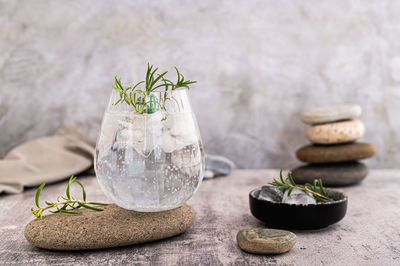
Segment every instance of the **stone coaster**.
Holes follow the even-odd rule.
[[[369,158],[375,155],[377,151],[376,147],[372,144],[359,142],[359,143],[342,144],[332,145],[308,145],[301,148],[297,150],[296,155],[298,159],[304,162],[313,163],[334,163],[339,162],[354,161]]]
[[[288,251],[296,244],[297,238],[295,234],[291,232],[284,230],[271,229],[261,228],[255,228],[251,229],[245,229],[238,232],[237,237],[237,241],[240,248],[247,252],[259,254],[278,254],[283,253]]]
[[[25,238],[33,245],[41,248],[55,250],[81,250],[107,248],[123,246],[153,241],[171,237],[182,233],[190,227],[194,222],[195,212],[189,205],[185,204],[178,208],[172,210],[160,212],[137,212],[124,209],[114,204],[110,204],[104,208],[104,211],[94,211],[86,209],[82,209],[81,215],[59,213],[43,216],[43,219],[35,219],[28,223],[25,228]]]
[[[343,121],[324,124],[316,125],[312,126],[307,129],[307,136],[310,141],[315,144],[335,144],[346,143],[354,141],[360,139],[364,135],[365,129],[363,123],[359,120],[346,120],[348,121]]]
[[[321,178],[324,186],[343,186],[355,184],[361,182],[367,175],[369,171],[368,167],[364,164],[360,162],[344,162],[346,163],[324,164],[311,164],[299,167],[292,170],[293,179],[297,183],[301,184],[310,183],[312,184],[313,180]]]
[[[341,120],[358,118],[361,114],[361,108],[359,105],[351,104],[342,104],[344,105],[327,106],[314,108],[310,110],[306,111],[301,114],[301,118],[304,123],[309,124],[314,124],[327,123]]]

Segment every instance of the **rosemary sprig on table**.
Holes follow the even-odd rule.
[[[46,207],[40,207],[39,200],[40,194],[44,187],[45,183],[41,184],[38,188],[36,192],[35,199],[35,203],[38,209],[31,208],[31,212],[38,218],[42,218],[43,212],[49,209],[55,208],[55,210],[49,212],[56,213],[61,212],[71,214],[81,214],[81,212],[75,211],[82,207],[97,211],[103,211],[103,209],[91,206],[89,205],[102,206],[106,206],[109,204],[103,203],[86,201],[86,192],[84,187],[81,182],[77,181],[77,177],[71,176],[68,182],[66,192],[66,196],[61,196],[57,197],[57,201],[53,202],[45,201]],[[81,187],[83,196],[83,200],[78,200],[71,196],[70,189],[71,185],[75,182]]]
[[[191,84],[197,83],[196,81],[186,80],[176,67],[175,68],[177,75],[177,80],[175,83],[170,80],[165,78],[165,75],[169,72],[167,71],[157,75],[158,68],[154,69],[153,65],[148,64],[145,80],[138,82],[134,86],[124,87],[116,75],[115,78],[115,85],[112,87],[119,92],[120,98],[114,105],[122,103],[125,103],[134,107],[135,112],[141,114],[146,113],[151,114],[161,109],[165,110],[165,105],[168,100],[174,100],[180,109],[179,103],[173,96],[169,97],[169,90],[173,91],[179,88],[185,88],[189,89]],[[159,88],[163,88],[165,90],[155,91]],[[158,97],[155,93],[159,93]]]
[[[315,179],[312,185],[308,183],[307,183],[303,186],[301,186],[297,185],[293,179],[292,175],[289,171],[287,179],[283,179],[282,172],[282,168],[280,171],[280,181],[274,178],[274,182],[268,183],[279,188],[282,188],[289,189],[288,194],[289,197],[290,195],[294,189],[297,189],[305,191],[311,193],[316,200],[317,202],[321,202],[332,201],[332,199],[328,197],[328,195],[325,190],[323,186],[322,181],[321,179]]]

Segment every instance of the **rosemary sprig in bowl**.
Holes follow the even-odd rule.
[[[330,198],[326,192],[323,186],[322,181],[321,179],[315,179],[312,185],[308,183],[307,183],[303,186],[297,185],[293,179],[292,175],[289,171],[287,178],[285,179],[283,178],[282,173],[283,170],[281,168],[280,173],[280,180],[278,180],[274,178],[274,182],[268,183],[279,188],[289,189],[288,190],[288,196],[291,196],[290,195],[294,189],[302,190],[311,193],[316,200],[318,202],[322,202],[331,201],[334,200]]]
[[[96,211],[103,211],[104,209],[91,206],[89,205],[100,206],[107,206],[107,203],[93,202],[86,200],[86,192],[84,187],[81,182],[77,181],[77,177],[71,176],[68,182],[66,192],[66,196],[58,196],[56,201],[52,202],[48,201],[44,201],[47,206],[40,208],[39,201],[40,194],[44,187],[45,183],[41,184],[38,188],[35,195],[35,203],[38,209],[31,208],[31,212],[33,213],[35,217],[42,219],[42,215],[44,211],[48,210],[52,213],[57,213],[59,212],[71,214],[82,214],[78,211],[76,211],[82,207],[88,209]],[[71,185],[75,182],[81,187],[82,191],[83,200],[78,200],[71,196]],[[52,211],[48,209],[56,209]]]

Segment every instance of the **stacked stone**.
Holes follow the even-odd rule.
[[[356,142],[364,135],[365,129],[363,123],[357,119],[361,114],[361,106],[351,104],[315,108],[302,113],[302,121],[310,126],[307,131],[307,137],[313,144],[304,146],[297,150],[296,155],[298,159],[309,164],[291,170],[294,178],[298,184],[311,183],[314,179],[321,178],[325,186],[340,186],[356,184],[362,181],[367,175],[369,170],[366,165],[358,160],[369,158],[375,155],[376,151],[376,147],[370,143]]]

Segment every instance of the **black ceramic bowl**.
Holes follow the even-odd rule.
[[[317,229],[326,227],[339,221],[345,216],[347,208],[347,202],[348,200],[346,195],[336,190],[326,189],[327,195],[335,200],[335,201],[316,204],[306,205],[302,205],[282,203],[278,203],[264,200],[260,200],[256,198],[257,193],[262,189],[258,188],[251,191],[249,195],[250,201],[250,209],[252,214],[258,219],[266,223],[267,227],[287,229]]]

